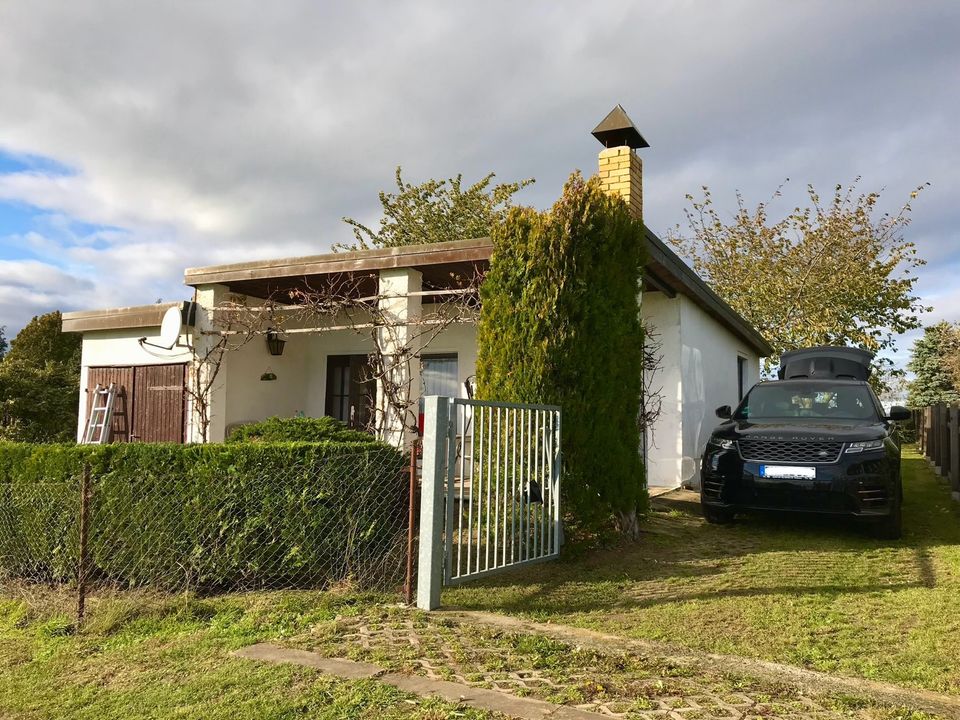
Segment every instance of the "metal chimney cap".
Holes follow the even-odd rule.
[[[602,144],[606,147],[628,146],[633,149],[650,147],[647,142],[636,128],[621,105],[617,104],[610,112],[596,127],[591,134]]]

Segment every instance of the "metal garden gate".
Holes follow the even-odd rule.
[[[425,398],[425,413],[417,605],[425,610],[439,607],[441,585],[454,585],[523,565],[557,558],[562,542],[560,504],[561,449],[560,445],[561,411],[557,406],[481,401],[435,396]]]

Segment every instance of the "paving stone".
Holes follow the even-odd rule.
[[[387,622],[377,622],[363,616],[338,618],[332,632],[326,626],[317,635],[329,643],[325,651],[362,657],[367,653],[390,663],[392,673],[376,676],[382,681],[396,678],[397,687],[414,688],[458,702],[467,698],[484,699],[483,707],[523,718],[552,717],[574,720],[599,717],[649,720],[838,720],[865,716],[842,713],[825,706],[803,693],[776,701],[751,697],[750,692],[716,690],[693,662],[684,666],[698,671],[675,677],[658,677],[655,661],[666,660],[652,652],[633,653],[636,663],[608,678],[588,667],[576,672],[525,666],[524,653],[505,640],[503,634],[540,635],[525,626],[511,630],[509,624],[495,633],[488,627],[449,617],[424,616],[412,613]],[[353,673],[368,673],[377,666],[354,662]],[[628,650],[604,652],[591,648],[602,656],[626,657]],[[320,668],[319,659],[311,659],[310,666]]]
[[[451,702],[500,713],[523,720],[541,720],[557,718],[564,720],[596,720],[600,716],[595,713],[561,706],[538,699],[518,697],[501,692],[473,687],[465,684],[431,678],[386,672],[376,665],[339,658],[328,658],[313,652],[286,648],[266,643],[261,643],[236,651],[234,655],[241,658],[278,664],[293,664],[317,669],[325,674],[346,679],[374,679],[404,691],[425,697],[438,697]]]
[[[375,677],[384,671],[375,665],[339,658],[326,658],[315,653],[299,650],[284,648],[265,643],[259,643],[239,650],[234,653],[238,657],[272,663],[287,663],[300,665],[317,669],[324,673],[347,679],[367,679]]]

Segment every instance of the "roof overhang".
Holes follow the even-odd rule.
[[[219,284],[227,286],[231,291],[258,297],[268,297],[285,290],[321,286],[326,278],[333,276],[346,276],[358,278],[373,277],[383,269],[412,268],[422,271],[425,288],[439,288],[449,286],[457,276],[469,276],[488,265],[493,243],[487,238],[476,239],[397,247],[321,254],[313,256],[255,261],[190,269],[185,270],[185,284],[194,287],[207,284]]]
[[[772,347],[754,327],[715,293],[699,275],[648,228],[646,232],[647,254],[647,262],[645,270],[645,279],[652,288],[664,290],[664,285],[671,292],[684,294],[715,319],[745,342],[762,357],[774,355]]]
[[[174,302],[148,305],[68,312],[62,314],[62,332],[79,333],[95,331],[160,327],[164,315],[170,308],[183,307],[184,302]]]
[[[358,291],[376,294],[376,275],[384,269],[413,268],[423,272],[424,290],[455,286],[487,268],[494,247],[489,238],[476,239],[399,247],[331,253],[304,257],[274,259],[187,269],[184,282],[190,286],[221,284],[236,292],[255,297],[267,298],[292,289],[318,288],[338,277],[356,278]],[[762,356],[772,356],[773,350],[756,329],[725,302],[678,256],[650,230],[645,231],[647,262],[644,273],[645,288],[660,291],[671,297],[682,293]],[[160,326],[164,311],[180,303],[154,305],[67,313],[63,316],[63,332],[74,332]]]

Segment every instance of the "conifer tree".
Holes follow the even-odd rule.
[[[565,185],[562,196],[548,213],[526,208],[514,209],[492,232],[494,247],[490,270],[480,288],[482,306],[478,330],[478,392],[481,397],[498,400],[557,404],[562,407],[563,495],[566,506],[579,520],[595,526],[613,515],[624,535],[637,536],[639,515],[646,510],[645,478],[640,455],[639,419],[642,389],[643,336],[638,299],[643,261],[642,224],[634,219],[622,199],[607,195],[596,178],[586,181],[576,172]]]

